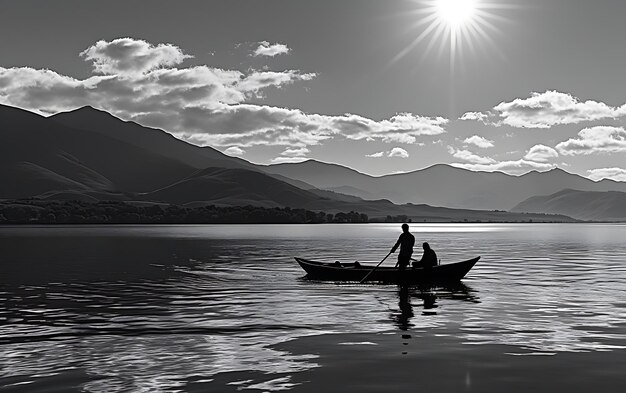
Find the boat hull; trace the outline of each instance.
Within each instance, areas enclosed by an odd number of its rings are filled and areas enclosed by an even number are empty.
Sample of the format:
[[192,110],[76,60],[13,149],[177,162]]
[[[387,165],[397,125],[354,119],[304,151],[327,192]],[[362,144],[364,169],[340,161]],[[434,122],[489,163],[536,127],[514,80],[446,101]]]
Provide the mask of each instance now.
[[358,282],[367,276],[366,282],[372,282],[402,284],[409,284],[430,283],[437,284],[458,282],[467,274],[478,261],[481,257],[477,257],[466,261],[441,265],[429,268],[408,268],[403,271],[397,268],[391,267],[377,267],[368,277],[367,275],[375,267],[365,265],[326,263],[295,257],[295,259],[306,272],[309,279],[324,281],[351,282]]

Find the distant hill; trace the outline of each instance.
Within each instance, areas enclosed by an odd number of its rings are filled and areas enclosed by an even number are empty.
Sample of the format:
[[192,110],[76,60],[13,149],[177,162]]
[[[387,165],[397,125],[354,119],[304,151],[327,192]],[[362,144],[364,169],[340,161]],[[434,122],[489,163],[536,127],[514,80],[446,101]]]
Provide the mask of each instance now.
[[520,203],[511,210],[513,212],[524,212],[557,214],[561,214],[582,220],[611,221],[626,221],[626,193],[613,191],[603,192],[594,192],[566,189],[547,196],[538,196],[532,197]]
[[475,172],[442,164],[407,173],[387,175],[378,177],[370,176],[336,164],[329,164],[313,160],[309,160],[301,163],[289,163],[265,166],[262,169],[269,173],[278,174],[305,182],[319,188],[351,194],[366,199],[388,199],[395,203],[413,203],[467,209],[508,210],[530,197],[538,195],[547,195],[566,188],[590,191],[626,191],[626,182],[603,180],[598,182],[558,169],[542,172],[533,171],[520,176],[514,176],[499,172]]
[[465,221],[501,221],[569,222],[574,220],[561,215],[527,214],[512,213],[501,211],[483,211],[456,209],[409,204],[398,205],[386,200],[367,201],[359,198],[320,190],[303,190],[259,172],[233,168],[207,168],[169,186],[139,196],[143,200],[193,206],[209,205],[228,206],[237,206],[252,205],[266,207],[285,207],[300,208],[331,213],[355,211],[366,214],[371,218],[383,220],[388,216],[393,216],[395,221],[398,216],[405,216],[405,220],[436,222]]
[[[437,221],[570,221],[569,217],[534,214],[523,214],[494,211],[460,210],[412,204],[399,205],[383,199],[365,201],[358,197],[316,188],[314,184],[302,179],[294,179],[301,167],[281,173],[266,173],[267,167],[254,165],[238,158],[229,157],[212,148],[195,146],[177,139],[161,130],[143,127],[135,123],[122,121],[104,112],[87,107],[53,116],[47,118],[21,109],[0,105],[0,198],[5,200],[35,197],[50,200],[79,200],[88,202],[110,200],[202,206],[211,204],[223,206],[254,205],[268,207],[290,207],[330,213],[357,211],[373,218],[398,220]],[[336,183],[353,179],[357,184],[338,185],[349,190],[368,187],[380,180],[337,165],[309,162],[311,179],[318,183],[327,178]]]

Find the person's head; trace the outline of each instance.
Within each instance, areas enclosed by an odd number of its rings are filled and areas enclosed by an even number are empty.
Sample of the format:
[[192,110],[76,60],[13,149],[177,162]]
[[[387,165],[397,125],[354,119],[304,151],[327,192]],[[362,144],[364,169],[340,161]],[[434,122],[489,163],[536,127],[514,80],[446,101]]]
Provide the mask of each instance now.
[[403,232],[408,232],[409,228],[409,225],[405,223],[406,224],[402,224],[401,229],[402,227]]
[[426,242],[424,242],[423,245],[423,249],[426,250],[430,249],[430,247],[428,243]]

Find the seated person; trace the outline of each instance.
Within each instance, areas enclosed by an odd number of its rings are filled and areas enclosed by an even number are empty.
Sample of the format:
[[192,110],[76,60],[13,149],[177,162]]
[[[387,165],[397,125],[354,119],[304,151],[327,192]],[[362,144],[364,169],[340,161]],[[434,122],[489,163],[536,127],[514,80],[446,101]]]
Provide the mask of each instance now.
[[427,242],[423,242],[423,248],[424,252],[422,257],[420,261],[416,261],[412,263],[413,268],[422,268],[433,267],[438,265],[436,253],[432,250]]

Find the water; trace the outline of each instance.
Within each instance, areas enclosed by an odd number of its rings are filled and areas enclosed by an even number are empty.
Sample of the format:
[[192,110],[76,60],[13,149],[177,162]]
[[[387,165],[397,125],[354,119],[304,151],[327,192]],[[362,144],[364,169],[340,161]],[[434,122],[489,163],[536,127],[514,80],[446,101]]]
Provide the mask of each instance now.
[[[412,289],[403,294],[394,286],[323,283],[307,281],[292,257],[378,263],[393,244],[400,232],[398,224],[369,224],[365,225],[275,225],[0,227],[1,272],[0,282],[0,391],[76,391],[99,392],[132,391],[221,391],[252,391],[305,390],[316,382],[311,373],[333,370],[320,350],[295,350],[288,345],[319,336],[333,352],[346,354],[376,346],[373,362],[384,368],[386,353],[407,355],[407,336],[414,340],[427,337],[431,346],[424,346],[421,355],[453,362],[443,347],[470,348],[487,360],[499,355],[500,362],[514,364],[520,356],[592,356],[597,353],[614,354],[623,359],[626,352],[626,224],[432,224],[411,226],[418,242],[428,241],[445,264],[480,255],[481,259],[458,288]],[[579,369],[610,370],[624,366],[611,358],[588,365],[566,364],[574,374]],[[406,347],[397,349],[382,337],[401,336]]]

